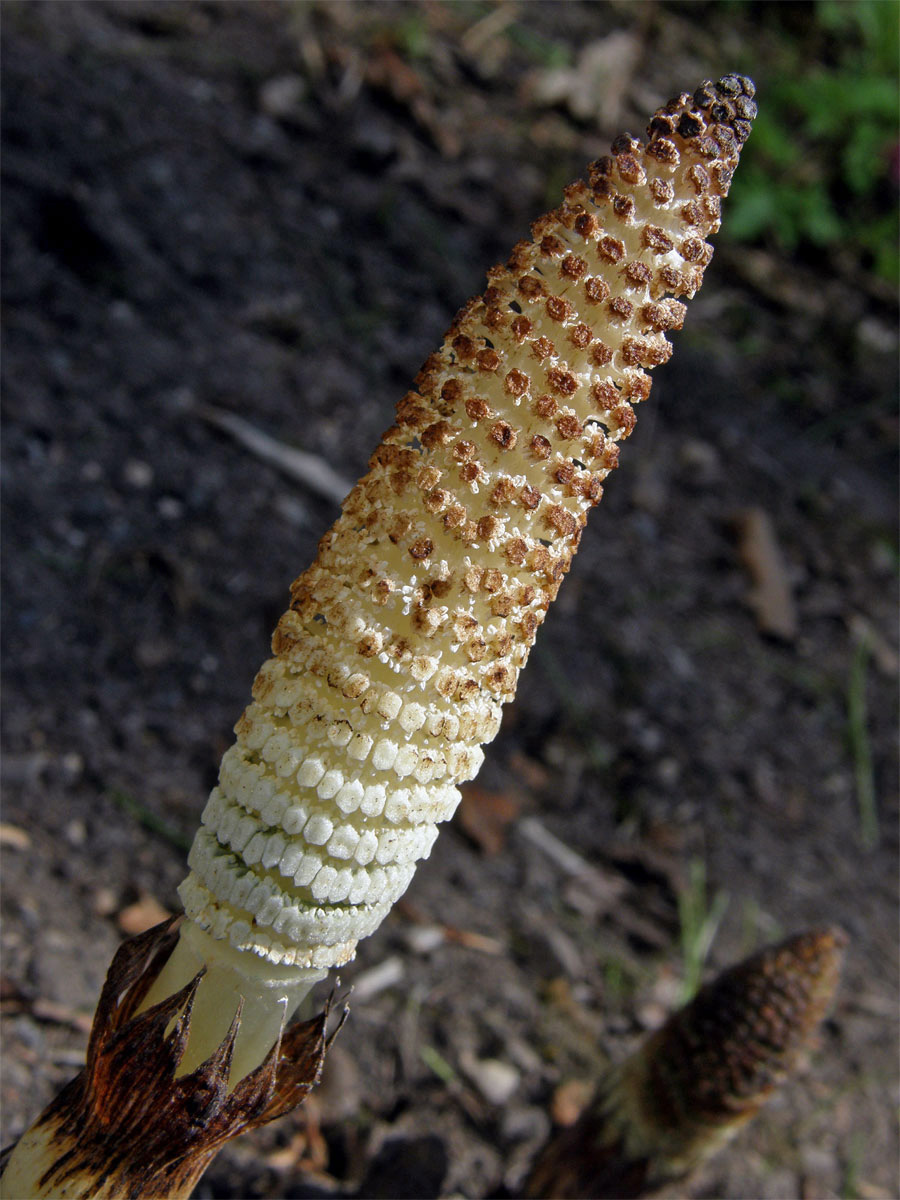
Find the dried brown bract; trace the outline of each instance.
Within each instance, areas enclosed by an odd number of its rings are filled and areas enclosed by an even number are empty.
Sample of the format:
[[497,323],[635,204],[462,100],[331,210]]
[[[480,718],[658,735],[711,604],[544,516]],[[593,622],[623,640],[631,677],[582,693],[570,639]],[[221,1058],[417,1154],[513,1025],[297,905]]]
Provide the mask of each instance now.
[[[193,1001],[200,978],[161,1003],[135,1016],[160,968],[177,942],[179,919],[174,918],[123,944],[112,961],[95,1016],[84,1070],[59,1094],[21,1141],[31,1141],[43,1167],[29,1196],[87,1195],[99,1199],[188,1197],[217,1150],[234,1136],[275,1119],[300,1104],[319,1078],[327,1049],[337,1030],[326,1038],[329,1005],[317,1017],[289,1028],[261,1065],[228,1092],[229,1065],[241,1018],[239,1010],[228,1034],[213,1056],[192,1072],[175,1077],[189,1034]],[[7,1190],[16,1188],[16,1179],[4,1179]]]

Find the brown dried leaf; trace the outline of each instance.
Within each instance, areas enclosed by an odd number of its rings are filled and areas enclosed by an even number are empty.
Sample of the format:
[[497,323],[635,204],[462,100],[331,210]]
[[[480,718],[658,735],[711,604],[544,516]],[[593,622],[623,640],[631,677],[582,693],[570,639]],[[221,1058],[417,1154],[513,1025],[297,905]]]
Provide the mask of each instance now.
[[471,784],[462,789],[462,799],[459,811],[460,823],[464,831],[487,856],[498,855],[505,847],[507,828],[520,814],[521,803],[506,792],[493,792]]
[[30,835],[23,829],[10,823],[0,822],[0,847],[6,847],[19,850],[26,850],[30,848],[31,842]]
[[791,642],[797,635],[797,615],[790,583],[771,519],[762,509],[754,507],[739,513],[735,520],[740,558],[754,585],[749,597],[749,602],[755,613],[759,628],[763,632]]
[[602,39],[590,43],[582,49],[574,67],[549,69],[540,73],[531,83],[535,100],[547,104],[564,104],[577,120],[597,120],[608,125],[617,125],[641,48],[639,37],[629,31],[617,31]]
[[573,1125],[585,1108],[592,1095],[593,1087],[589,1081],[581,1079],[570,1079],[561,1084],[555,1089],[550,1102],[550,1113],[554,1123],[558,1126],[565,1127]]
[[130,936],[141,934],[151,929],[168,919],[171,915],[156,899],[153,895],[141,890],[138,900],[122,909],[117,916],[117,923],[122,932]]

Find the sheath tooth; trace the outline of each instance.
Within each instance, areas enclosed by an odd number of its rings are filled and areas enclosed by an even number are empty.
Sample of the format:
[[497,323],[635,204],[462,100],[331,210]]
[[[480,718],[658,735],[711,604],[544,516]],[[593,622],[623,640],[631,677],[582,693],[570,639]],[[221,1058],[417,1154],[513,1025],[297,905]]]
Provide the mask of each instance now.
[[226,810],[227,801],[218,788],[214,788],[211,792],[201,816],[201,823],[209,827],[216,828],[219,824]]
[[439,830],[437,825],[431,825],[422,827],[421,836],[421,842],[419,847],[418,856],[421,860],[429,857],[434,844],[438,836]]
[[251,932],[249,923],[243,920],[234,920],[229,928],[229,940],[232,946],[236,949],[242,949]]
[[258,880],[247,897],[244,907],[255,917],[261,909],[266,901],[270,898],[270,892],[268,884],[262,880]]
[[434,760],[424,756],[419,755],[414,766],[413,774],[415,779],[420,783],[424,784],[430,782],[434,777],[437,771],[437,766]]
[[283,731],[278,731],[270,736],[262,748],[262,759],[268,763],[277,763],[287,752],[290,748],[290,742],[289,735]]
[[246,909],[248,898],[256,883],[256,878],[251,872],[247,872],[235,879],[231,886],[228,902],[237,908]]
[[384,720],[389,722],[395,720],[402,708],[402,698],[397,694],[391,691],[385,691],[378,702],[376,707],[376,711]]
[[342,748],[348,745],[352,737],[352,731],[348,723],[346,721],[333,723],[327,730],[327,736],[330,743],[337,747]]
[[426,720],[426,709],[420,704],[412,702],[405,705],[399,717],[399,723],[402,729],[408,734],[414,733],[424,725]]
[[262,905],[256,915],[257,923],[266,926],[270,926],[282,909],[283,905],[282,897],[275,895],[270,895]]
[[295,775],[300,767],[303,759],[303,751],[297,747],[291,747],[279,756],[276,765],[276,773],[281,778],[288,778]]
[[[251,800],[251,806],[257,811],[262,813],[269,803],[275,798],[276,786],[273,780],[265,778],[259,778],[253,786]],[[285,804],[287,800],[285,796]]]

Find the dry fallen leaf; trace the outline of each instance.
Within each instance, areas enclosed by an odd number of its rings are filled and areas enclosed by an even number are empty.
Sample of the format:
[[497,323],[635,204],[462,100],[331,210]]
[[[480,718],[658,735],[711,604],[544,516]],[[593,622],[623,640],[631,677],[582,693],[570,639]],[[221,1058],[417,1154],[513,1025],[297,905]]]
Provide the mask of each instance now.
[[739,556],[754,585],[749,596],[749,602],[755,613],[761,632],[789,641],[797,636],[797,616],[790,582],[771,520],[762,509],[754,507],[738,513],[734,523],[737,531]]
[[459,810],[459,819],[463,830],[487,856],[492,856],[500,853],[505,847],[507,828],[520,814],[521,803],[506,792],[493,792],[470,784],[462,789],[462,798]]
[[133,936],[145,932],[164,921],[171,915],[150,893],[142,891],[139,896],[138,900],[122,909],[118,914],[117,923],[120,929],[129,936]]
[[7,823],[0,823],[0,846],[21,850],[27,850],[31,844],[30,836],[23,828]]
[[595,121],[612,126],[618,123],[641,49],[640,37],[629,31],[617,31],[602,39],[591,42],[581,50],[573,67],[555,68],[542,71],[535,78],[532,85],[535,100],[547,104],[564,104],[578,120]]
[[562,1127],[567,1127],[573,1125],[581,1114],[591,1097],[593,1089],[589,1080],[571,1079],[561,1084],[555,1089],[550,1102],[550,1114],[555,1124]]

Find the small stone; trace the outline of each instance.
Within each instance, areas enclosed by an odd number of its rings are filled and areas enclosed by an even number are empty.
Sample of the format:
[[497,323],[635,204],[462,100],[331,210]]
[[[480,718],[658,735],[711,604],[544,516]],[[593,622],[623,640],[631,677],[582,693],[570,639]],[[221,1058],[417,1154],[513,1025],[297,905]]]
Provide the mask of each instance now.
[[520,1083],[520,1072],[510,1064],[494,1058],[477,1059],[471,1053],[464,1053],[461,1057],[461,1065],[466,1074],[488,1102],[498,1107],[503,1106],[513,1095]]
[[123,470],[123,477],[126,484],[137,489],[144,489],[150,486],[153,481],[154,475],[153,469],[148,463],[135,459],[130,459],[125,464]]
[[294,115],[303,98],[305,87],[302,77],[295,74],[286,74],[269,79],[261,86],[259,94],[259,104],[262,111],[274,118],[283,118]]

